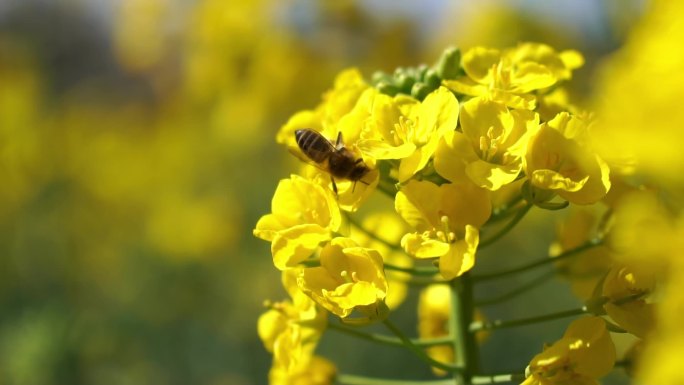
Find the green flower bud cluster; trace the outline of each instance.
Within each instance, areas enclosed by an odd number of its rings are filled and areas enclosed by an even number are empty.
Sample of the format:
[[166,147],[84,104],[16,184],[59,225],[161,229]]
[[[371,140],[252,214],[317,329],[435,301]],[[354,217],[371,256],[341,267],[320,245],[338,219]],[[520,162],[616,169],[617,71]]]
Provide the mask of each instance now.
[[451,47],[445,50],[438,61],[434,66],[430,67],[424,64],[417,67],[398,67],[392,75],[381,71],[374,73],[371,80],[373,86],[383,93],[392,96],[399,94],[406,94],[422,101],[428,94],[437,89],[443,80],[454,79],[464,74],[461,65],[461,53],[459,49]]

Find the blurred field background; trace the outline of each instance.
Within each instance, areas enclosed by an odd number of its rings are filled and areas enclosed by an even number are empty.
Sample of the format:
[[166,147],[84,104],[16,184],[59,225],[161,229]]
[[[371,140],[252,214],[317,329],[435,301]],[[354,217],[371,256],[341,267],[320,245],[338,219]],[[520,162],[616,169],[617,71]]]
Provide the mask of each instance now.
[[[253,238],[250,232],[259,216],[270,210],[270,199],[278,180],[293,171],[297,160],[275,145],[274,134],[292,113],[314,107],[339,70],[357,65],[368,79],[373,71],[433,62],[446,46],[509,46],[521,41],[540,41],[560,49],[575,48],[586,54],[587,63],[570,85],[579,100],[590,92],[597,63],[618,48],[644,8],[644,1],[412,1],[190,0],[3,0],[0,4],[0,298],[0,384],[29,385],[66,384],[114,385],[125,384],[265,384],[270,361],[254,330],[263,300],[283,298],[279,274],[272,265],[268,244]],[[373,361],[350,342],[327,336],[320,350],[345,370],[369,374],[388,374],[381,366],[415,361],[417,377],[429,372],[407,354],[380,356]],[[484,346],[484,353],[500,364],[496,369],[516,369],[542,347],[538,329],[529,332],[530,346],[512,345],[526,330],[513,330]],[[533,257],[544,253],[553,236],[553,228],[537,229],[544,219],[533,216],[501,247],[517,247]],[[496,317],[525,314],[532,308],[542,311],[550,289],[492,313]],[[573,304],[569,289],[557,281],[558,299]],[[562,334],[564,320],[543,337],[550,342]],[[502,260],[484,256],[482,270]],[[416,300],[404,304],[411,314]],[[401,324],[411,328],[411,318]]]

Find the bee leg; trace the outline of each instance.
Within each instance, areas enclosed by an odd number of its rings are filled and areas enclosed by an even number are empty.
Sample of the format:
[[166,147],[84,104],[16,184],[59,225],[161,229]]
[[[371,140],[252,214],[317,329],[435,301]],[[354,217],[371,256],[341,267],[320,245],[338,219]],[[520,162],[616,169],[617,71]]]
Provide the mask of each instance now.
[[341,130],[338,134],[337,139],[336,137],[335,147],[339,149],[339,148],[343,147],[342,131],[341,133]]
[[357,158],[354,164],[357,165],[363,162],[363,159],[362,158],[358,158],[358,160]]
[[338,197],[338,190],[333,176],[331,174],[331,179],[333,191],[336,197]]

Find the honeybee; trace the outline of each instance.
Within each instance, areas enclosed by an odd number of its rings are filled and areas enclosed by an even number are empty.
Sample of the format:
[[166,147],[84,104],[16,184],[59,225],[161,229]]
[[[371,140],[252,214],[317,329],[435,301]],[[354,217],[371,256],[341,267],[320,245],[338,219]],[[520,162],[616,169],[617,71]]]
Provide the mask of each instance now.
[[360,181],[367,185],[362,179],[370,170],[364,162],[362,158],[356,158],[352,152],[344,146],[342,139],[342,132],[339,133],[334,144],[327,139],[319,132],[309,129],[297,129],[295,133],[296,142],[301,151],[322,170],[328,172],[331,176],[333,190],[337,196],[337,187],[335,183],[335,178],[349,180],[355,182]]

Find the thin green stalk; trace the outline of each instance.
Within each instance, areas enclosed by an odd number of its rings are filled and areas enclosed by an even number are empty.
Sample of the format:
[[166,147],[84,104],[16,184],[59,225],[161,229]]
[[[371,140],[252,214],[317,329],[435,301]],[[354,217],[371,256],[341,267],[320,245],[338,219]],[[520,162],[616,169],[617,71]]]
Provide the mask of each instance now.
[[574,309],[538,316],[514,320],[497,320],[489,322],[474,322],[470,324],[469,330],[473,333],[480,331],[498,329],[519,326],[528,325],[572,316],[584,314],[588,312],[587,306],[583,306],[580,308]]
[[480,385],[497,384],[515,382],[513,383],[518,383],[522,382],[526,377],[522,374],[499,374],[497,375],[481,375],[473,376],[471,380],[471,385]]
[[474,318],[474,313],[472,284],[469,273],[466,273],[451,282],[451,301],[449,321],[449,326],[450,334],[455,336],[452,343],[457,366],[464,368],[463,372],[454,373],[454,380],[456,384],[463,385],[470,382],[470,377],[478,370],[479,362],[479,355],[477,345],[474,334],[469,333],[468,329]]
[[403,272],[419,276],[431,276],[440,273],[438,269],[434,267],[404,267],[395,265],[388,263],[384,263],[384,267],[386,270],[390,270]]
[[[379,334],[365,332],[338,324],[334,323],[329,323],[328,327],[333,330],[348,334],[363,339],[388,345],[399,346],[404,346],[404,342],[400,339],[396,337]],[[425,339],[410,339],[411,343],[417,346],[426,347],[440,345],[450,344],[452,340],[450,336],[444,336],[444,337]]]
[[512,229],[514,228],[516,224],[520,221],[533,206],[531,203],[528,203],[518,211],[511,221],[504,226],[496,233],[492,236],[487,239],[482,240],[479,244],[480,248],[487,246],[495,242],[506,234]]
[[526,283],[520,286],[501,295],[489,298],[477,300],[474,301],[475,306],[487,306],[497,304],[508,300],[526,292],[534,288],[555,276],[555,270],[550,270]]
[[435,380],[422,380],[412,381],[388,379],[371,378],[367,377],[344,374],[337,375],[337,383],[344,385],[453,385],[453,381],[449,379]]
[[518,210],[522,208],[522,206],[517,204],[524,198],[519,194],[504,206],[495,209],[491,216],[487,222],[488,224],[496,222],[509,216],[513,214]]
[[413,342],[400,331],[389,319],[384,319],[383,324],[399,338],[403,342],[405,347],[406,347],[413,352],[420,358],[427,363],[432,366],[449,372],[457,372],[463,369],[456,365],[451,365],[440,362],[435,360],[428,356],[426,352],[420,347],[412,343]]
[[472,277],[474,282],[489,280],[514,274],[528,270],[565,259],[575,255],[581,252],[601,245],[603,240],[597,239],[593,239],[573,249],[567,251],[555,257],[546,257],[520,266],[496,272],[477,275]]

